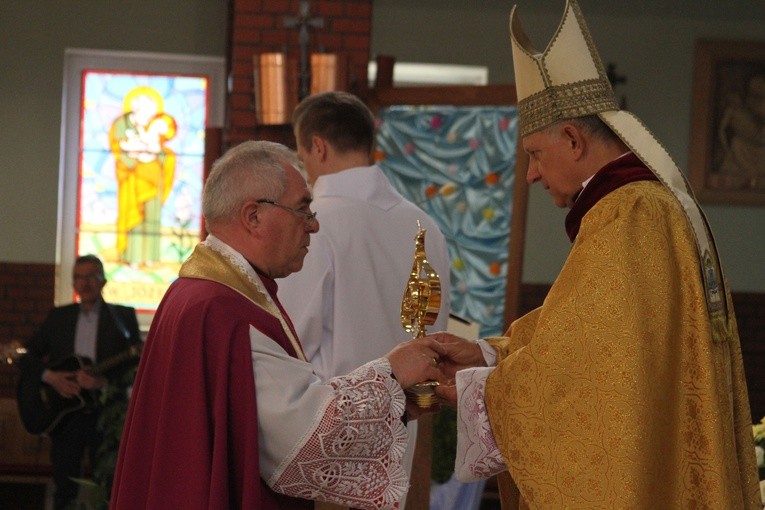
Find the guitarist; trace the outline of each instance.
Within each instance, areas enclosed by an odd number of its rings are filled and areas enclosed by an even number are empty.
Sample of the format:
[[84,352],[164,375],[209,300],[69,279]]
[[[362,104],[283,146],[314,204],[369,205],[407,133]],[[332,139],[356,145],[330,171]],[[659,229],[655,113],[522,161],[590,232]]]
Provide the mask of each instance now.
[[[140,346],[141,340],[135,309],[106,303],[101,294],[106,281],[101,259],[91,254],[77,257],[73,270],[73,286],[80,302],[52,309],[40,328],[26,343],[27,354],[20,360],[21,380],[42,381],[63,397],[60,401],[79,404],[78,395],[92,395],[105,386],[109,379],[118,377],[137,364],[137,356],[129,357],[127,361],[100,375],[88,369],[88,361],[95,364],[128,351],[131,346]],[[102,437],[96,426],[99,414],[98,405],[89,405],[66,413],[49,433],[51,440],[51,459],[55,484],[54,509],[62,509],[76,499],[79,486],[69,478],[82,476],[82,460],[87,449],[92,466]],[[19,399],[25,398],[20,386]],[[97,397],[87,400],[97,404]],[[20,412],[25,403],[19,401]]]

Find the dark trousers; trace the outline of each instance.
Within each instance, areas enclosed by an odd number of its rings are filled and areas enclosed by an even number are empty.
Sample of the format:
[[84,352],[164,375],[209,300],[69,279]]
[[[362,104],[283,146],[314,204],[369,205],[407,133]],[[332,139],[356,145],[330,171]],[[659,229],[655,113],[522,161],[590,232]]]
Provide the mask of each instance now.
[[81,477],[83,470],[83,460],[85,451],[88,451],[91,468],[95,463],[95,457],[101,440],[101,436],[96,427],[98,413],[94,411],[87,412],[77,411],[65,417],[51,436],[51,458],[55,488],[54,497],[54,509],[62,510],[75,501],[79,490],[79,485],[71,479]]

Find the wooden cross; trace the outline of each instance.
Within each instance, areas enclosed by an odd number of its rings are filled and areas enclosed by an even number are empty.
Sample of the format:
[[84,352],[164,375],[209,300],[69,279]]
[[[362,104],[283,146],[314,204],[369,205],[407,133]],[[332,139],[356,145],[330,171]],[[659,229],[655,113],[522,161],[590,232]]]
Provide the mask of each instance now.
[[283,25],[287,28],[299,27],[300,65],[300,72],[299,76],[300,82],[300,88],[299,92],[301,100],[309,95],[310,89],[310,77],[308,51],[309,39],[309,28],[324,28],[324,18],[310,17],[308,0],[302,0],[300,4],[300,9],[298,17],[286,17]]

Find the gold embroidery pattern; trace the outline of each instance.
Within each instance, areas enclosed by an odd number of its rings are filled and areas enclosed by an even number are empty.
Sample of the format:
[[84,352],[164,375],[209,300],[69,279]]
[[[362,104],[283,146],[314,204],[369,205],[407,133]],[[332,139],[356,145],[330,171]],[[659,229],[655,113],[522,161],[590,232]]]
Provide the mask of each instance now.
[[512,324],[507,341],[492,340],[502,360],[487,381],[485,400],[494,435],[524,502],[530,508],[694,508],[759,509],[759,492],[751,436],[751,422],[735,319],[727,342],[713,341],[700,265],[691,231],[680,206],[667,190],[654,181],[626,184],[603,199],[585,216],[573,249],[542,307]]
[[563,120],[585,116],[611,110],[619,110],[618,104],[608,81],[598,80],[589,80],[558,86],[550,86],[518,102],[519,118],[519,131],[521,137]]

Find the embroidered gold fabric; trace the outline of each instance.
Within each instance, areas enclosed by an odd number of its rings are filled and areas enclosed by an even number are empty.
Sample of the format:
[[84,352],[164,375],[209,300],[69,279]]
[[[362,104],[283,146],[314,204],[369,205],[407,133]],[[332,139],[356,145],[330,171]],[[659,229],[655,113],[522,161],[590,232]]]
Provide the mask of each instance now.
[[273,306],[268,298],[267,293],[254,285],[245,272],[238,270],[226,258],[223,254],[203,244],[199,244],[182,266],[179,272],[180,277],[196,278],[214,281],[225,285],[235,290],[263,308],[274,314]]
[[523,100],[518,102],[519,118],[519,133],[521,137],[563,120],[591,115],[610,110],[618,110],[618,104],[609,83],[602,80],[589,80],[581,82],[558,86],[551,86]]
[[739,341],[729,294],[730,325],[727,341],[714,342],[693,234],[680,206],[667,190],[655,182],[637,182],[622,187],[606,196],[586,215],[571,253],[542,306],[513,323],[505,338],[489,340],[497,349],[499,364],[487,380],[485,400],[492,429],[512,479],[503,479],[503,508],[756,509],[761,510],[752,439],[751,420]]

